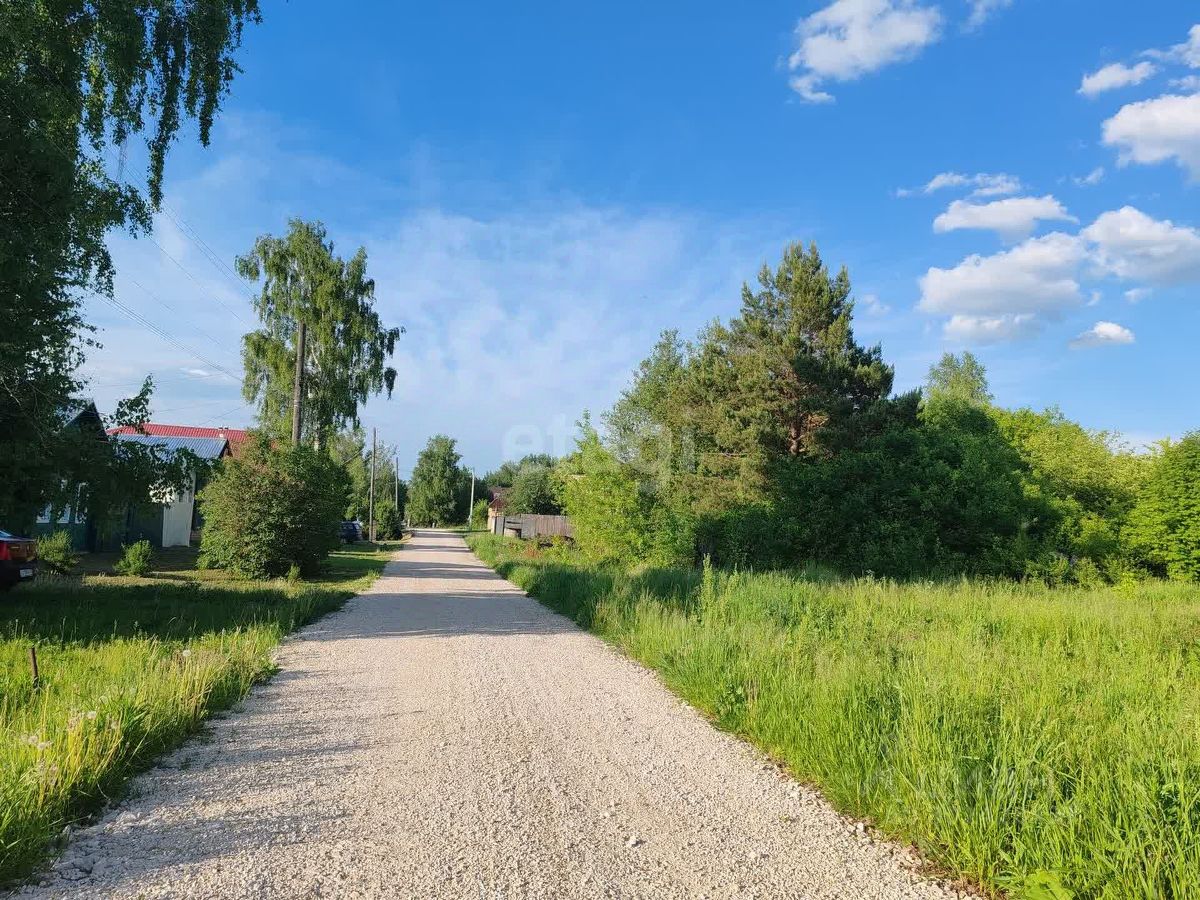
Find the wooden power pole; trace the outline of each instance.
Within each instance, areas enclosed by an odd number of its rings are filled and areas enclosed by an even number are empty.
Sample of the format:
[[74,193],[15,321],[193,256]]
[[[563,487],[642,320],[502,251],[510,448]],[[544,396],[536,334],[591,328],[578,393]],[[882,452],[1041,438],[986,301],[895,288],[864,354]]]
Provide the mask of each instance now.
[[376,538],[376,531],[374,511],[375,485],[377,442],[376,433],[377,429],[373,426],[372,433],[372,447],[370,473],[369,502],[369,538],[371,542],[375,542]]
[[306,324],[301,320],[298,324],[296,343],[296,357],[293,396],[292,417],[292,442],[294,446],[299,446],[301,438],[302,407],[304,372],[304,363],[306,348]]

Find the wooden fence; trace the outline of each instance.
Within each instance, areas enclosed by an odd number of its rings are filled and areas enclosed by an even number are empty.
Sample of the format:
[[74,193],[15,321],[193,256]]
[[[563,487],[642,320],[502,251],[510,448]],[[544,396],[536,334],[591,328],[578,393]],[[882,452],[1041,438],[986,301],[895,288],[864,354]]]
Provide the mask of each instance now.
[[573,537],[573,530],[568,517],[561,515],[544,515],[525,514],[511,516],[497,515],[489,519],[489,527],[494,534],[513,536],[528,539],[540,536],[552,536]]

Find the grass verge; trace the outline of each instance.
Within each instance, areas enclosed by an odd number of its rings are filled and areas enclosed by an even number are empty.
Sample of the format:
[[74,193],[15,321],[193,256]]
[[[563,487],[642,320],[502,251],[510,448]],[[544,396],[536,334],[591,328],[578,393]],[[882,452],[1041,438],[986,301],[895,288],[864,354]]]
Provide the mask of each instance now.
[[[305,583],[240,581],[222,572],[194,571],[194,551],[170,551],[160,554],[156,570],[144,579],[93,575],[74,580],[45,579],[0,596],[0,885],[25,876],[43,860],[64,827],[96,810],[117,793],[127,778],[194,732],[211,712],[230,706],[273,670],[271,653],[285,634],[336,608],[374,579],[388,558],[387,547],[361,544],[333,553],[327,575]],[[28,651],[36,649],[41,681],[35,690]],[[103,560],[86,560],[94,572]]]
[[741,735],[783,762],[798,778],[817,785],[836,808],[869,819],[883,832],[916,845],[931,862],[986,888],[1029,900],[1192,897],[1200,880],[1200,589],[1161,581],[1123,588],[1058,590],[1006,582],[897,583],[871,579],[840,580],[820,571],[754,574],[641,569],[591,565],[561,549],[543,549],[487,534],[468,538],[476,553],[505,577],[659,672],[667,685],[729,731]]

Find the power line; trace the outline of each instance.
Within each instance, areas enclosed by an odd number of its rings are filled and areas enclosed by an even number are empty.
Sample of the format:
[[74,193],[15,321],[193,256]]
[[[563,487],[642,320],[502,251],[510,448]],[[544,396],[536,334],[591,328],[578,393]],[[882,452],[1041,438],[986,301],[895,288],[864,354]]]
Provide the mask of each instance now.
[[[221,365],[204,356],[197,351],[189,347],[164,330],[113,297],[96,294],[115,307],[128,317],[145,327],[166,341],[209,367],[229,376],[240,383],[242,379]],[[4,180],[13,190],[18,191],[45,214],[49,216],[49,211],[26,191],[13,183],[0,173],[0,179]],[[154,298],[154,294],[130,276],[126,276],[133,284]]]
[[[220,268],[232,273],[228,266],[220,262],[215,252],[199,235],[193,227],[184,223],[178,213],[172,212],[164,201],[160,205],[184,236],[200,247],[202,254]],[[155,239],[152,232],[147,232],[146,237],[162,254],[170,260],[204,292],[208,291],[195,275]],[[56,149],[68,164],[75,164],[73,157],[59,142],[41,130],[41,138]],[[203,294],[249,326],[254,327],[253,323],[214,294]],[[118,177],[113,180],[116,184],[149,193],[149,186],[141,179],[136,185],[123,181]],[[245,289],[243,285],[237,280],[238,290]],[[123,169],[123,162],[117,159],[119,169]],[[11,100],[13,95],[7,94]]]

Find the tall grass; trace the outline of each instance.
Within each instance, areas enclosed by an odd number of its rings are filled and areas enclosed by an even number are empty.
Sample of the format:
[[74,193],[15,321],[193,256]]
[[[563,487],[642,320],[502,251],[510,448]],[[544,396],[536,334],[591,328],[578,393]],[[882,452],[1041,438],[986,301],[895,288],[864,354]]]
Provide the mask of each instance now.
[[[288,632],[337,607],[381,570],[387,556],[368,549],[335,553],[330,574],[321,581],[297,585],[280,582],[239,582],[217,575],[162,570],[147,578],[89,578],[83,581],[48,580],[0,596],[0,885],[26,874],[41,860],[60,831],[113,796],[130,775],[192,734],[212,711],[231,705],[272,670],[271,651]],[[29,647],[36,647],[41,684],[33,686]]]
[[1200,590],[1157,581],[1123,588],[1057,590],[1008,582],[898,583],[870,579],[838,580],[823,572],[769,573],[630,571],[587,565],[560,551],[544,552],[491,536],[474,536],[471,544],[484,559],[544,602],[592,629],[660,672],[666,684],[726,728],[770,752],[800,778],[818,785],[837,808],[871,819],[882,831],[916,844],[928,859],[979,884],[1027,898],[1182,898],[1200,895]]

